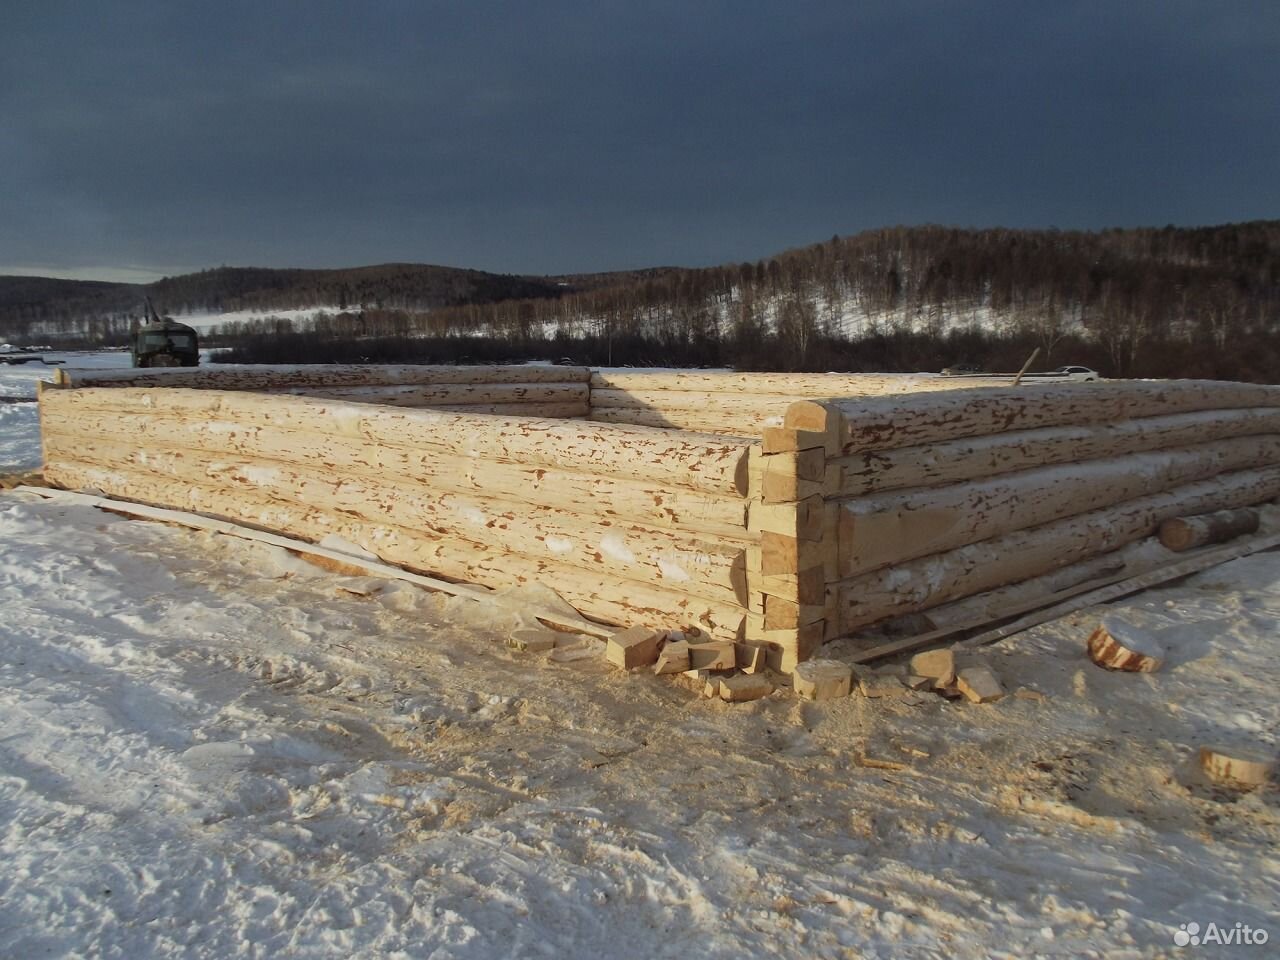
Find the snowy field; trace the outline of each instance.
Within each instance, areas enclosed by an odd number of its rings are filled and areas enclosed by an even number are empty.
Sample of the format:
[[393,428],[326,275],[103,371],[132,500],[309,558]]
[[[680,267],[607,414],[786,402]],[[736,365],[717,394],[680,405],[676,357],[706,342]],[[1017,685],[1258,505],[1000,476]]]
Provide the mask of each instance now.
[[[802,704],[785,691],[744,706],[703,700],[676,681],[615,672],[594,656],[571,661],[511,653],[499,642],[511,625],[404,584],[328,573],[270,547],[5,493],[0,507],[0,957],[809,957],[1170,956],[1179,924],[1263,927],[1280,943],[1280,796],[1274,786],[1241,796],[1208,788],[1192,769],[1201,743],[1240,743],[1275,751],[1280,733],[1280,552],[1255,555],[1106,608],[1159,632],[1171,653],[1161,673],[1118,676],[1093,667],[1082,650],[1098,608],[1026,632],[982,654],[1009,688],[1039,691],[981,707],[931,696]],[[40,459],[31,405],[0,404],[0,463],[34,466]],[[0,391],[14,395],[47,371],[0,367]],[[1231,955],[1267,956],[1272,946],[1228,950]]]
[[[36,388],[37,380],[53,380],[56,366],[37,362],[21,364],[0,364],[0,473],[15,473],[39,468],[41,462]],[[130,353],[121,352],[45,352],[38,355],[51,360],[62,360],[66,366],[99,369],[128,368],[131,363]]]

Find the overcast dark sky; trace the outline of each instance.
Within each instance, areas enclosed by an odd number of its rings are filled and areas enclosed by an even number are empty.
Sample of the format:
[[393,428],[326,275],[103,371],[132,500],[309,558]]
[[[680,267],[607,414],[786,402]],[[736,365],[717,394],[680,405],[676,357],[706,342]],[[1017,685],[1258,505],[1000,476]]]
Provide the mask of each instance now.
[[790,2],[389,2],[73,2],[0,0],[0,270],[120,275],[173,272],[219,265],[336,266],[400,260],[536,273],[736,261],[880,225],[926,223],[1078,227],[1214,223],[1280,216],[1280,2],[1003,0]]

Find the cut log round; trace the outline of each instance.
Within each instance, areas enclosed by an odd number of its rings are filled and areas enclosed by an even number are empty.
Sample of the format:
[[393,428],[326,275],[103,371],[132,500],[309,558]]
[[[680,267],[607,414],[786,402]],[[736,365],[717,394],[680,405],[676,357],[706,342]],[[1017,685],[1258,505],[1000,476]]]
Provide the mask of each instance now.
[[794,691],[803,698],[813,700],[827,700],[849,696],[852,688],[852,670],[849,665],[838,661],[826,659],[813,659],[797,664],[792,675]]
[[1270,780],[1275,770],[1275,757],[1257,750],[1215,746],[1203,746],[1199,752],[1200,767],[1208,777],[1216,783],[1239,788],[1253,788],[1264,784]]
[[1165,652],[1163,647],[1151,632],[1116,619],[1108,618],[1103,620],[1090,636],[1087,642],[1087,651],[1093,662],[1102,667],[1115,671],[1149,673],[1157,671],[1163,665]]
[[1256,509],[1238,509],[1220,511],[1195,516],[1174,518],[1163,521],[1159,528],[1159,540],[1166,548],[1179,552],[1214,543],[1218,543],[1256,532],[1260,522],[1260,515]]

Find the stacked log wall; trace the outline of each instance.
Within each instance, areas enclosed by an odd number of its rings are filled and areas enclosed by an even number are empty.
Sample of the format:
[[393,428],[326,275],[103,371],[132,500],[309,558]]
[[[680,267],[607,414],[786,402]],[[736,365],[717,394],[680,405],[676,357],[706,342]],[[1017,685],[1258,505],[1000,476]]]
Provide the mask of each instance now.
[[824,450],[821,489],[808,509],[822,518],[821,549],[809,548],[807,564],[826,569],[825,593],[801,615],[822,624],[824,639],[850,635],[877,622],[1006,587],[1106,553],[1153,535],[1161,522],[1172,517],[1257,504],[1280,495],[1280,387],[1200,381],[1127,381],[1077,384],[1025,384],[1020,387],[797,402],[788,407],[784,429],[771,432],[792,445]]
[[337,533],[385,560],[444,577],[498,587],[536,581],[550,585],[585,614],[608,622],[698,626],[717,638],[738,639],[743,634],[747,597],[746,553],[755,538],[746,526],[749,442],[717,436],[565,420],[406,409],[307,397],[189,388],[89,387],[41,391],[46,477],[52,484],[216,515],[312,539]]

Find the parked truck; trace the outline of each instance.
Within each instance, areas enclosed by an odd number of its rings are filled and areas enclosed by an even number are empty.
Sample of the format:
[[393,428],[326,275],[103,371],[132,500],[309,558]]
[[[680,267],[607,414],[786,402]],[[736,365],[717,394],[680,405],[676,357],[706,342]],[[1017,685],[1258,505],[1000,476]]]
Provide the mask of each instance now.
[[134,330],[131,343],[132,367],[193,367],[199,365],[199,342],[196,330],[169,317],[160,317],[147,297],[146,306],[147,323]]

